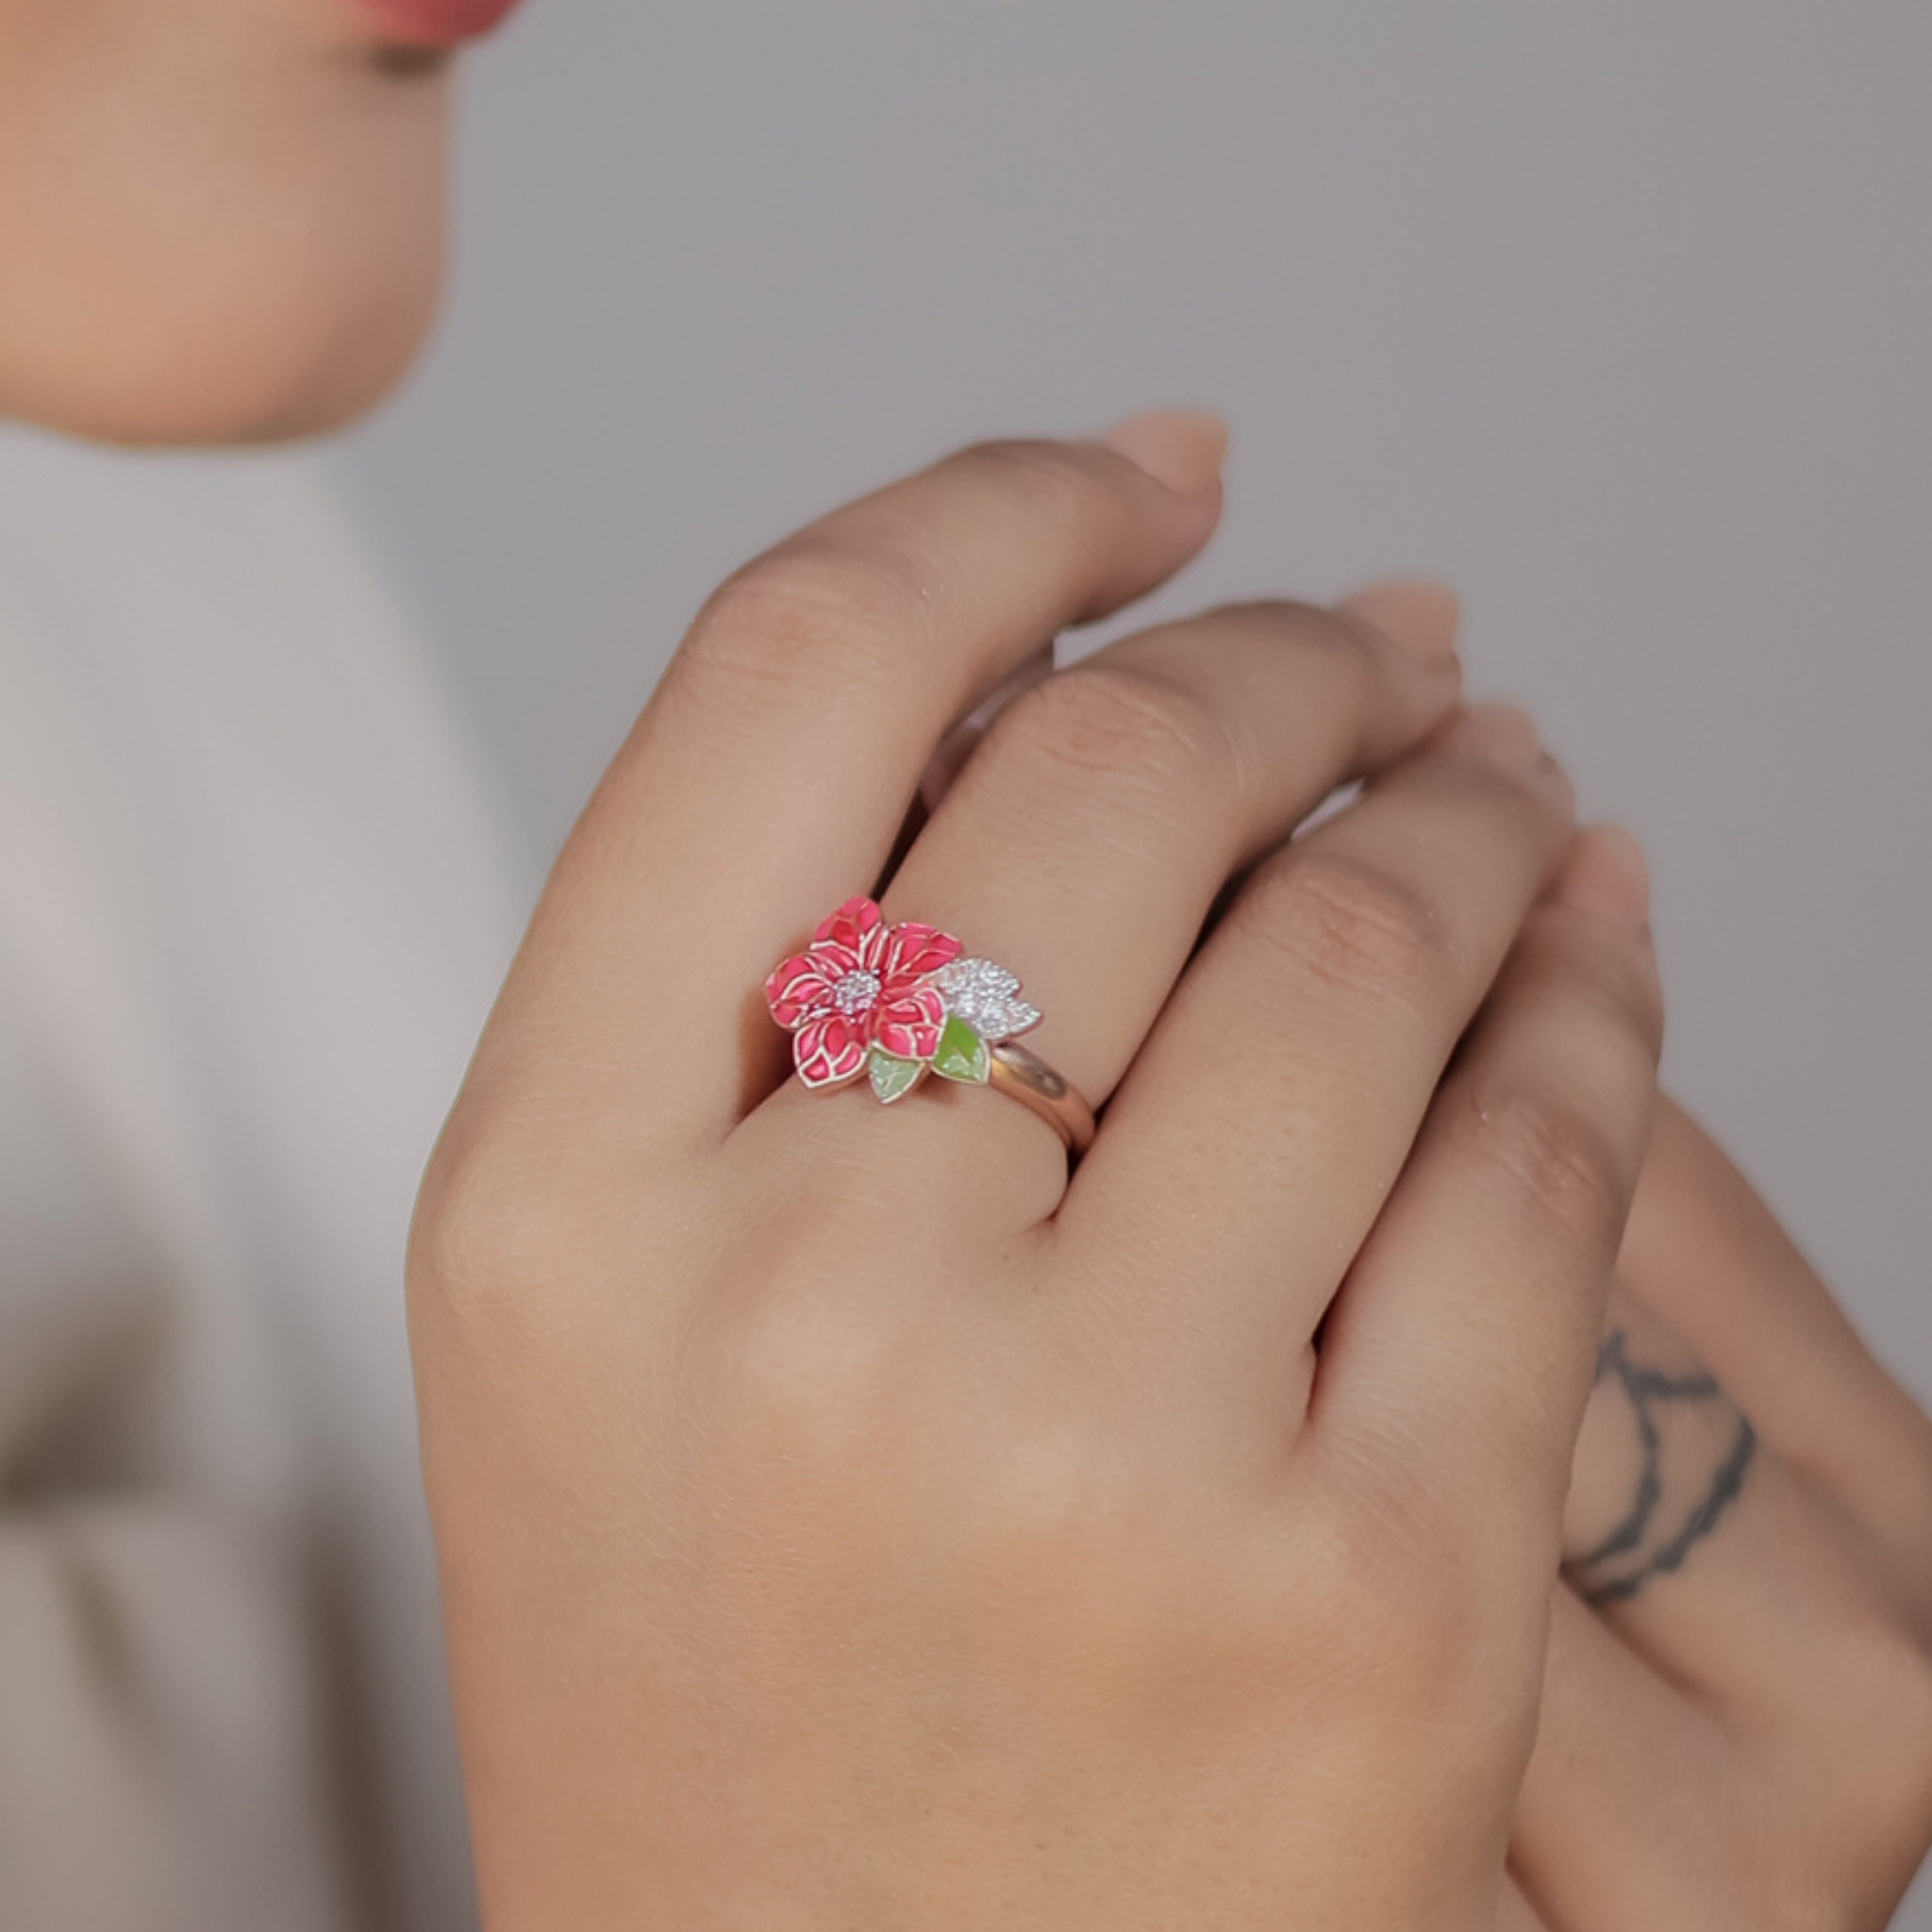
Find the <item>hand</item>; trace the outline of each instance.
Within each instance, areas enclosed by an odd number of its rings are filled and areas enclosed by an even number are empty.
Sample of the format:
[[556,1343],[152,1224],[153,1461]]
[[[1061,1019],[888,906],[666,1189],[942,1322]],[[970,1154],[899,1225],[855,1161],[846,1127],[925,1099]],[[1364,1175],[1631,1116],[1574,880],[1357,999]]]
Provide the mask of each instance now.
[[[1130,637],[1028,691],[1003,714],[891,877],[886,917],[936,922],[1025,974],[1043,1053],[1108,1114],[1075,1172],[1042,1122],[994,1094],[932,1082],[889,1110],[863,1091],[810,1093],[787,1072],[760,982],[822,913],[879,874],[922,769],[948,724],[1061,626],[1130,602],[1193,554],[1219,513],[1213,426],[1156,417],[1095,444],[985,446],[834,514],[739,574],[706,608],[560,857],[425,1180],[411,1248],[411,1325],[458,1721],[487,1923],[520,1927],[1490,1927],[1536,1711],[1572,1450],[1591,1381],[1608,1277],[1649,1125],[1659,1012],[1641,884],[1611,839],[1572,836],[1570,789],[1520,712],[1457,713],[1452,609],[1439,593],[1388,589],[1338,611],[1250,604]],[[1285,836],[1336,784],[1366,774],[1361,801],[1289,845]]]
[[[1634,1926],[1746,1932],[1780,1926],[1882,1927],[1932,1843],[1932,1423],[1871,1357],[1815,1274],[1720,1149],[1668,1098],[1647,1155],[1576,1457],[1563,1540],[1572,1561],[1558,1593],[1546,1705],[1515,1838],[1500,1932],[1624,1932]],[[927,783],[936,797],[982,732],[991,703],[948,740]],[[1784,1447],[1774,1447],[1724,1389],[1757,1390]],[[1723,1532],[1730,1582],[1710,1576],[1698,1546]],[[1016,687],[1047,674],[1046,657],[1029,662]],[[1541,1913],[1522,1890],[1526,1873],[1546,1905]],[[1672,1323],[1706,1338],[1701,1356]]]
[[1679,1108],[1660,1111],[1619,1267],[1596,1390],[1585,1413],[1565,1530],[1570,1577],[1557,1594],[1541,1728],[1521,1801],[1511,1857],[1524,1890],[1500,1923],[1568,1932],[1757,1932],[1797,1926],[1872,1932],[1886,1924],[1932,1840],[1932,1423],[1870,1356],[1817,1276],[1724,1155]]

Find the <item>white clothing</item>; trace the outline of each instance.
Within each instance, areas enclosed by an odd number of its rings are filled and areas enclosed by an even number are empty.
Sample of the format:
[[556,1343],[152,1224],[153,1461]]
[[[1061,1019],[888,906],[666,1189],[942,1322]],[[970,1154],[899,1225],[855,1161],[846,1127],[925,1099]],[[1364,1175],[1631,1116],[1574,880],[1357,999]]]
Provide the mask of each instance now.
[[308,456],[139,456],[85,449],[0,429],[0,1928],[9,1932],[451,1932],[475,1922],[416,1460],[399,1262],[415,1179],[512,945],[525,879],[515,842],[438,682]]

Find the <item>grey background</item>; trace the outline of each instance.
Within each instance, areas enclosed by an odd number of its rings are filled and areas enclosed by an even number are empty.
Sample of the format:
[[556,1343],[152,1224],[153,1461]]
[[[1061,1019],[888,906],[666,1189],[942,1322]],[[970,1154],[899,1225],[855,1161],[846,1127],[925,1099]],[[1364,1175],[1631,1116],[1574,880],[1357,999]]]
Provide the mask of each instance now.
[[333,455],[458,672],[546,851],[559,836],[700,598],[730,566],[803,518],[971,436],[1082,430],[1155,401],[1214,404],[1235,426],[1226,528],[1157,610],[1275,589],[1320,596],[1388,569],[1441,572],[1464,590],[1474,684],[1529,703],[1578,779],[1588,813],[1624,818],[1651,852],[1673,1023],[1666,1077],[1737,1151],[1900,1375],[1932,1397],[1932,1024],[1926,1017],[1932,730],[1932,10],[1924,6],[1400,0],[969,0],[941,8],[845,0],[807,8],[541,0],[475,63],[461,158],[461,243],[445,329],[404,399]]

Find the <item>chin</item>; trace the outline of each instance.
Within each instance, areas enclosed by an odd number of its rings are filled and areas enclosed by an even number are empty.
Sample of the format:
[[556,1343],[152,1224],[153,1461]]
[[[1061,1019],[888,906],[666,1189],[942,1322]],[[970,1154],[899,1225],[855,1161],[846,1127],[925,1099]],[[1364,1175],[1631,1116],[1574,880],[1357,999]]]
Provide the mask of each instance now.
[[148,86],[149,65],[132,70],[141,86],[114,90],[111,114],[95,89],[43,87],[33,99],[44,110],[0,131],[0,415],[99,441],[135,445],[261,443],[338,429],[379,401],[409,366],[434,320],[442,276],[449,76],[441,70],[398,72],[373,61],[314,55],[231,62],[225,41],[192,88]]
[[378,403],[408,370],[434,323],[441,277],[441,236],[431,231],[406,260],[366,265],[358,285],[338,272],[276,279],[253,263],[225,279],[165,287],[142,307],[83,304],[95,322],[38,341],[12,337],[0,319],[0,415],[79,438],[129,446],[260,444],[319,435],[346,425]]

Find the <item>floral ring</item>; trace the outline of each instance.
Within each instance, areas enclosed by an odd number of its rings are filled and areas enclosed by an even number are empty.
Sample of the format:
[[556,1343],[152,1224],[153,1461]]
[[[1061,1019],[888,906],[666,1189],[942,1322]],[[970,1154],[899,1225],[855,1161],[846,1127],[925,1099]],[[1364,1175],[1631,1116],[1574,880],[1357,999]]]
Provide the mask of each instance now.
[[1040,1023],[1041,1011],[1019,998],[1018,976],[990,959],[962,956],[961,941],[933,925],[917,923],[887,924],[873,899],[852,897],[820,923],[807,950],[785,958],[767,978],[764,991],[774,1021],[791,1032],[797,1075],[808,1090],[832,1089],[866,1076],[880,1102],[897,1102],[930,1073],[953,1081],[991,1086],[1024,1104],[1055,1127],[1071,1155],[1083,1153],[1095,1134],[1091,1109],[1074,1087],[1014,1037]]

